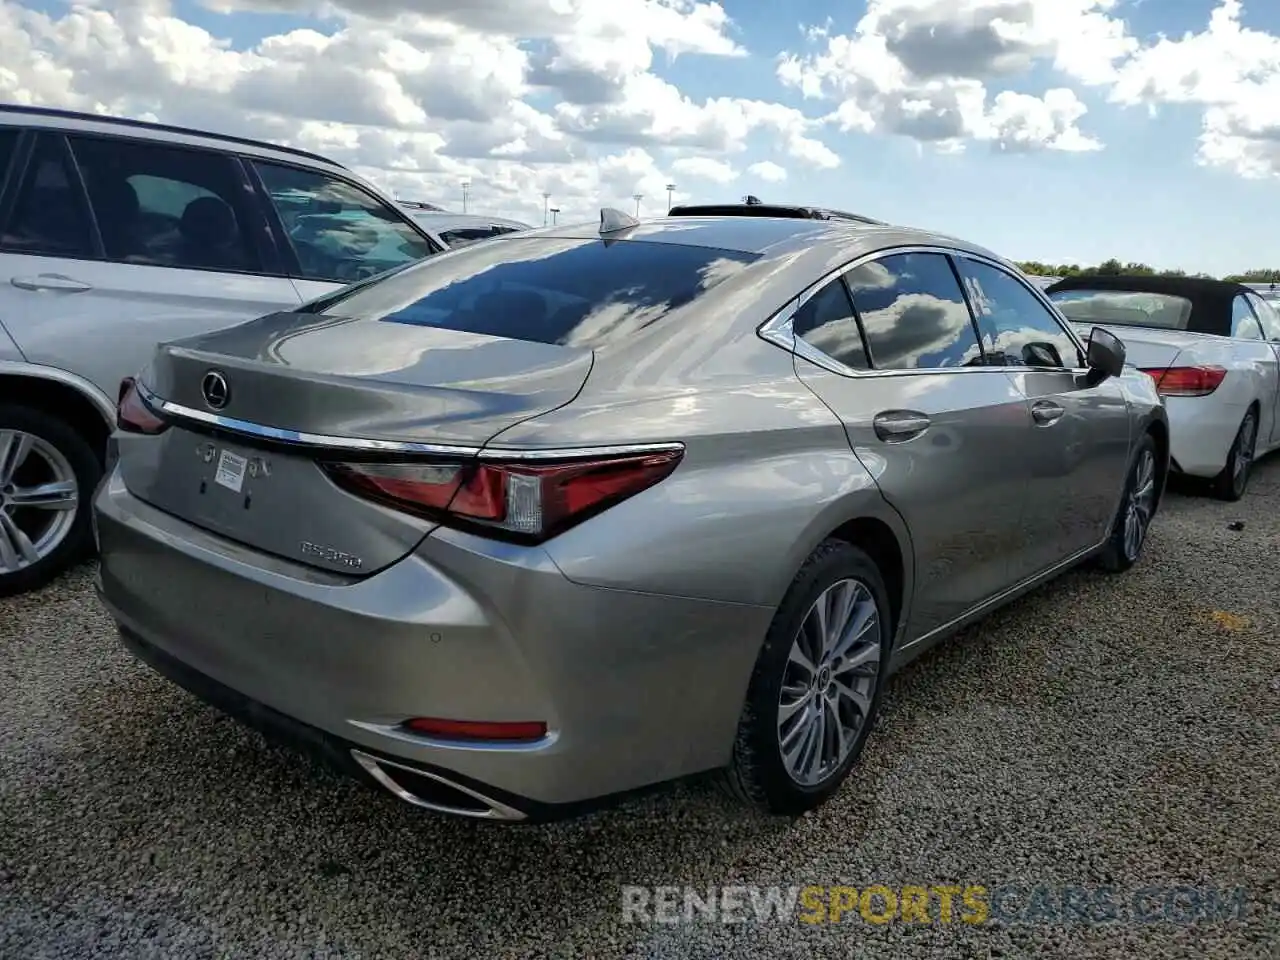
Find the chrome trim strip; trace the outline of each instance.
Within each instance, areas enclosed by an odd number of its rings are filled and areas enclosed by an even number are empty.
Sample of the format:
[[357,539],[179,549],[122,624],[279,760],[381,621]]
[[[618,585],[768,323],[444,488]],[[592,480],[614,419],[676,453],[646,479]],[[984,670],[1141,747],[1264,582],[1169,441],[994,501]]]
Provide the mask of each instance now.
[[[380,759],[353,748],[350,752],[354,759],[381,785],[398,798],[415,806],[445,814],[470,818],[515,821],[527,819],[525,814],[469,788],[453,782],[437,774],[408,765]],[[469,796],[488,808],[482,811],[469,810],[437,804],[420,798],[393,781],[382,768],[383,766],[406,771],[429,779]]]
[[371,452],[460,457],[476,457],[487,460],[543,462],[594,457],[616,457],[654,453],[683,451],[684,443],[664,442],[542,449],[510,448],[384,440],[317,434],[269,426],[201,411],[163,399],[139,383],[139,389],[148,403],[165,414],[179,420],[191,420],[232,433],[331,451]]
[[1087,373],[1089,368],[1021,366],[934,367],[903,370],[866,370],[850,368],[827,356],[795,336],[791,324],[795,314],[804,304],[831,281],[866,263],[888,256],[915,253],[927,253],[974,260],[1005,272],[1031,292],[1038,301],[1047,308],[1084,357],[1087,353],[1084,344],[1070,324],[1038,288],[1025,282],[1005,263],[996,258],[958,248],[933,245],[907,245],[879,249],[859,256],[842,266],[830,271],[802,291],[756,329],[760,337],[836,374],[861,378],[899,377],[906,376],[1024,372]]

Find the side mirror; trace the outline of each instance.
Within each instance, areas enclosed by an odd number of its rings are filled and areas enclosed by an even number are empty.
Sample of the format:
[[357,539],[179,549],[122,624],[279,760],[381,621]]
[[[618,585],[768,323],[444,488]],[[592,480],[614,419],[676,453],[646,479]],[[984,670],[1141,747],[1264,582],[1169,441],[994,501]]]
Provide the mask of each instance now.
[[1121,376],[1126,359],[1126,351],[1123,342],[1113,334],[1100,327],[1093,327],[1091,332],[1087,348],[1087,362],[1089,369],[1099,375],[1099,379]]

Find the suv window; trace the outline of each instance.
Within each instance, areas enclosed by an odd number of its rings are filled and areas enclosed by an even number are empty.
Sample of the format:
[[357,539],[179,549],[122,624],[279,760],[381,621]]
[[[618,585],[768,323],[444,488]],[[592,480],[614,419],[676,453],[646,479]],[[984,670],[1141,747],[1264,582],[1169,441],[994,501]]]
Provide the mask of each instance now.
[[0,128],[0,188],[4,185],[7,178],[7,173],[16,148],[20,133],[17,128]]
[[547,344],[596,347],[626,339],[745,269],[759,255],[697,246],[657,243],[612,243],[595,239],[512,238],[500,244],[466,245],[449,256],[429,258],[398,271],[313,301],[302,309],[326,315],[416,325]]
[[32,155],[12,213],[0,237],[0,245],[8,251],[47,256],[80,258],[95,256],[90,220],[82,194],[69,167],[68,158],[61,139],[54,136],[40,136]]
[[938,253],[893,254],[861,265],[845,274],[865,337],[872,366],[881,369],[921,369],[979,365],[983,361],[969,310],[947,257]]
[[1262,297],[1249,294],[1248,298],[1261,324],[1266,339],[1274,341],[1280,341],[1280,316],[1272,304]]
[[249,241],[241,189],[230,157],[215,153],[112,139],[74,136],[68,138],[85,183],[102,238],[107,259],[123,263],[232,272],[261,270],[261,263]]
[[1023,283],[1007,272],[987,264],[964,257],[956,257],[956,265],[965,285],[981,337],[987,364],[1005,366],[1058,367],[1075,368],[1085,365],[1077,346],[1058,320]]
[[1232,319],[1231,336],[1235,338],[1252,339],[1265,339],[1260,325],[1244,295],[1238,294],[1234,298],[1232,304]]
[[848,292],[843,281],[838,277],[816,293],[797,310],[792,321],[793,334],[824,354],[849,368],[866,369],[868,365],[865,346]]
[[311,171],[265,162],[254,162],[296,254],[302,279],[347,283],[367,278],[428,256],[435,252],[429,241],[410,225],[407,217],[369,193],[338,178]]

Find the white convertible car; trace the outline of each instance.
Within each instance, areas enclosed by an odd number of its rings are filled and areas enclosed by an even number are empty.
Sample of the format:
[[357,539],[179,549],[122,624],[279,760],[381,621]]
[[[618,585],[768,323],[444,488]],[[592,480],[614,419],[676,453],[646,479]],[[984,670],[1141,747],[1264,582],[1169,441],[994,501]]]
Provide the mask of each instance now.
[[1107,327],[1126,344],[1128,362],[1151,374],[1164,398],[1170,423],[1173,470],[1211,481],[1214,494],[1225,500],[1237,500],[1244,495],[1253,461],[1280,446],[1280,313],[1254,290],[1234,282],[1188,277],[1110,276],[1065,278],[1047,288],[1046,293],[1085,339],[1094,325]]

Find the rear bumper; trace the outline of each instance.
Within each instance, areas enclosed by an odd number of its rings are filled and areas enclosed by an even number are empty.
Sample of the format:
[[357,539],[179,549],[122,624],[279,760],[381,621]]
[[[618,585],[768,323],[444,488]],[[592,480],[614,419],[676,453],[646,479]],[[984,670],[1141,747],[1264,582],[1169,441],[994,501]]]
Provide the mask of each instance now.
[[1211,396],[1207,397],[1165,397],[1165,404],[1169,420],[1171,457],[1183,474],[1202,478],[1212,478],[1222,471],[1246,410],[1248,404],[1224,403]]
[[[727,764],[750,671],[773,611],[764,608],[610,590],[570,583],[540,548],[511,547],[443,530],[427,538],[415,552],[377,573],[356,581],[262,555],[154,510],[129,494],[115,472],[100,487],[95,506],[101,549],[99,593],[132,650],[162,673],[243,721],[324,757],[343,770],[370,779],[351,753],[402,764],[493,801],[488,807],[539,819],[582,808],[582,804]],[[398,724],[412,716],[495,721],[544,720],[549,734],[538,742],[506,745],[445,742],[407,733]],[[419,796],[429,787],[419,775],[408,792]]]

